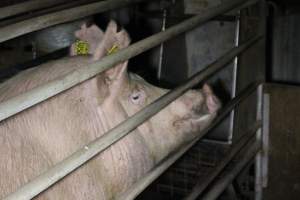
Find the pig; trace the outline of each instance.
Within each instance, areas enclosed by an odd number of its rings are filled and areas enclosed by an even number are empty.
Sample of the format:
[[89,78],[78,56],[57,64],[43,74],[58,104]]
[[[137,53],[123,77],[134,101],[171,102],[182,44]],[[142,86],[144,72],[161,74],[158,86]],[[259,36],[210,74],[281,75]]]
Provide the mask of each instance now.
[[[86,144],[99,137],[161,96],[170,91],[149,84],[138,75],[127,72],[128,60],[72,88],[20,113],[0,122],[0,195],[1,199],[35,177],[67,157]],[[129,134],[65,178],[39,195],[34,199],[49,200],[99,199],[104,200],[113,199],[127,190],[165,157],[185,143],[196,137],[198,133],[209,125],[216,116],[220,106],[220,102],[208,85],[204,85],[202,89],[191,90],[187,92]],[[126,48],[130,42],[129,34],[123,29],[119,31],[116,23],[112,20],[104,32],[95,25],[90,26],[84,25],[74,34],[89,46],[85,55],[76,55],[76,44],[71,45],[70,56],[59,60],[52,61],[22,72],[0,85],[0,103],[55,79],[62,77],[75,70],[100,60],[114,47],[118,49]]]

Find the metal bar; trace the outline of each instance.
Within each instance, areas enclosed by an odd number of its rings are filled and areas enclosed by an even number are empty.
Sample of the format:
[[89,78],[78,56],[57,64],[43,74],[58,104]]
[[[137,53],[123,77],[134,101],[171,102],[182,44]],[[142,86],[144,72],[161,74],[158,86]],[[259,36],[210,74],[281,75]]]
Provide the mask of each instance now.
[[[160,48],[159,57],[157,77],[158,80],[161,81],[161,74],[163,61],[164,49],[164,43],[161,43]],[[165,8],[163,11],[162,26],[162,31],[165,31],[166,27],[167,14],[167,10]]]
[[252,143],[251,147],[246,148],[247,152],[240,155],[237,157],[239,158],[237,162],[232,164],[232,168],[230,168],[227,172],[227,170],[222,173],[219,180],[214,183],[213,184],[212,188],[200,199],[205,200],[213,200],[218,198],[218,197],[234,179],[247,164],[252,160],[253,160],[258,151],[261,149],[261,144],[258,142],[254,142],[256,143]]
[[28,1],[0,8],[0,14],[1,12],[0,19],[1,19],[19,14],[39,9],[48,7],[62,3],[65,3],[65,0],[31,0],[29,1]]
[[5,26],[12,24],[29,19],[39,16],[55,12],[70,8],[88,4],[96,2],[98,0],[77,0],[75,1],[70,1],[66,2],[63,4],[54,5],[50,7],[45,8],[41,10],[35,10],[32,12],[26,13],[5,19],[0,21],[0,27]]
[[208,186],[222,171],[231,160],[240,152],[242,148],[248,144],[255,136],[257,131],[261,126],[262,125],[260,121],[259,121],[254,124],[254,126],[250,128],[238,142],[231,147],[231,149],[226,155],[223,160],[218,163],[213,172],[207,176],[207,178],[198,182],[193,188],[191,193],[186,197],[185,196],[184,200],[195,200]]
[[262,133],[263,131],[262,140],[263,147],[262,150],[262,184],[263,188],[266,188],[268,185],[268,172],[269,158],[268,153],[269,155],[269,133],[270,107],[270,94],[266,94],[266,92],[263,97],[263,122]]
[[[102,72],[119,63],[127,60],[158,45],[163,42],[194,28],[212,18],[227,11],[244,2],[244,0],[234,0],[223,4],[206,12],[204,12],[190,19],[171,27],[163,32],[153,35],[126,48],[116,53],[103,58],[99,61],[92,64],[89,67],[85,66],[77,70],[76,70],[64,77],[56,79],[46,84],[33,89],[25,93],[10,99],[0,104],[0,121],[20,112],[28,108],[64,91],[86,80],[91,78],[101,72]],[[102,4],[97,11],[105,9],[108,9],[108,5],[110,5],[110,8],[121,4],[116,4],[119,0],[115,0],[113,5],[107,4],[113,0],[104,2],[106,5]],[[121,0],[123,2],[128,2],[124,0]],[[85,13],[89,11],[84,10]]]
[[243,5],[237,7],[230,12],[234,12],[233,13],[244,9],[254,5],[260,1],[262,0],[248,0],[250,1],[246,1]]
[[235,200],[239,200],[238,196],[237,195],[234,187],[233,184],[231,184],[227,187],[226,192],[228,195],[228,199]]
[[59,24],[90,16],[94,14],[103,12],[111,10],[129,5],[133,3],[145,2],[147,0],[106,0],[102,1],[64,10],[52,13],[26,20],[0,28],[0,42],[2,42],[16,37],[48,27]]
[[226,107],[224,107],[222,111],[209,127],[208,127],[199,134],[192,142],[177,150],[154,168],[146,175],[136,183],[128,190],[124,193],[117,197],[116,200],[129,200],[133,199],[138,196],[141,192],[157,178],[179,158],[193,146],[203,137],[211,130],[217,126],[232,110],[234,108],[242,101],[245,99],[254,92],[257,86],[258,85],[252,85],[239,94],[241,95],[236,97],[231,101],[228,103]]
[[[233,65],[232,76],[232,85],[231,90],[232,88],[231,98],[234,98],[236,95],[237,86],[236,88],[237,82],[237,77],[238,61],[239,61],[238,57],[235,57]],[[236,23],[235,38],[235,46],[239,46],[240,38],[240,11],[238,11]],[[234,131],[234,124],[235,114],[235,110],[233,110],[230,115],[229,133],[230,135],[228,139],[230,143],[232,142]]]
[[[261,151],[256,155],[255,162],[255,200],[261,200],[262,198],[262,153]],[[258,87],[257,92],[257,114],[256,119],[258,120],[262,120],[262,113],[263,95],[263,86],[262,84]],[[256,138],[258,143],[262,144],[262,129],[260,128],[261,129],[257,130]]]
[[204,70],[203,70],[192,77],[184,84],[169,92],[140,111],[103,135],[77,151],[70,156],[54,166],[49,170],[42,174],[23,186],[18,190],[2,200],[20,200],[31,199],[76,169],[99,153],[101,152],[128,134],[145,121],[150,118],[189,89],[213,74],[220,70],[234,58],[234,57],[247,49],[260,39],[260,37],[255,37],[239,47],[232,48],[234,49],[226,54],[218,60],[210,65]]

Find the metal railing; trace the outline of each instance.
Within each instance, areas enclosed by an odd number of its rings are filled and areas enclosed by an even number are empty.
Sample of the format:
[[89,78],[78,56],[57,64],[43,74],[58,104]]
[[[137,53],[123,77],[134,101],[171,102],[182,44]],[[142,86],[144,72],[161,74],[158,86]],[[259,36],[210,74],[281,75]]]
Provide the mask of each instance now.
[[[234,48],[203,70],[192,77],[184,84],[164,95],[137,113],[92,142],[77,151],[45,172],[24,185],[15,192],[8,195],[4,200],[26,200],[34,197],[81,166],[95,156],[113,144],[121,139],[184,93],[189,89],[222,69],[238,55],[260,40],[264,36],[256,36],[238,47]],[[231,0],[217,7],[208,10],[198,15],[169,28],[162,32],[151,36],[128,47],[116,53],[103,58],[102,60],[83,68],[74,71],[62,78],[56,79],[46,84],[33,89],[23,94],[19,95],[4,102],[0,103],[0,121],[16,114],[72,87],[87,80],[119,63],[127,60],[160,44],[165,41],[170,39],[196,27],[219,15],[229,11],[248,2],[244,0]],[[89,15],[127,5],[134,3],[141,2],[144,0],[110,0],[61,11],[10,25],[6,27],[0,28],[0,42],[37,30],[53,25],[83,17],[84,16],[76,17],[79,13],[84,13],[83,15]],[[138,194],[192,146],[199,139],[221,121],[238,104],[255,90],[256,86],[254,86],[237,97],[234,98],[212,124],[198,136],[196,140],[181,148],[177,153],[173,154],[163,162],[157,166],[127,192],[118,198],[121,199],[132,199]],[[69,16],[63,16],[67,11]]]
[[0,8],[0,14],[1,12],[0,19],[1,19],[28,12],[35,10],[57,5],[66,1],[64,0],[29,0],[31,1],[27,1],[20,3]]
[[[46,84],[33,89],[23,94],[10,99],[8,101],[0,103],[0,121],[24,110],[64,91],[102,72],[119,63],[127,60],[156,46],[170,39],[196,27],[219,15],[232,9],[244,3],[244,0],[234,0],[223,4],[222,5],[184,21],[183,22],[169,28],[163,32],[153,35],[130,46],[114,54],[108,56],[93,64],[88,67],[84,67],[74,71],[63,78],[56,79]],[[115,6],[117,0],[111,0]],[[0,39],[2,35],[2,31],[0,27]],[[106,3],[104,7],[111,7]],[[111,1],[104,1],[109,2]]]
[[147,0],[105,0],[107,1],[102,1],[85,5],[80,6],[59,11],[52,13],[36,17],[19,22],[9,25],[0,28],[0,42],[1,42],[32,32],[55,25],[72,21],[103,12],[130,5],[130,4],[144,2]]

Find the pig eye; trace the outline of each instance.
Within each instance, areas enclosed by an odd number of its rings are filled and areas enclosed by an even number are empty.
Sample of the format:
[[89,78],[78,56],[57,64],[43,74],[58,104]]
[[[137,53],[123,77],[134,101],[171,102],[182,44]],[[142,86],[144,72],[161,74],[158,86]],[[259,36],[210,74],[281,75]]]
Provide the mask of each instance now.
[[145,96],[146,96],[144,92],[145,91],[139,90],[141,91],[136,91],[131,94],[130,96],[130,100],[133,104],[138,105],[139,105],[143,104],[145,100]]

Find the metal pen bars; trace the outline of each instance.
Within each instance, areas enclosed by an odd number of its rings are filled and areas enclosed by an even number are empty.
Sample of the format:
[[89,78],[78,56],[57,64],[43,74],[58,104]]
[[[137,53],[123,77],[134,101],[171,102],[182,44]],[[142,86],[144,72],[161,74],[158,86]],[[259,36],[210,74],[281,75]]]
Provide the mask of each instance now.
[[[103,58],[101,61],[96,62],[88,67],[83,67],[80,69],[76,70],[64,77],[52,81],[45,85],[40,86],[29,91],[23,94],[10,99],[0,104],[0,121],[20,112],[47,99],[76,85],[102,72],[119,63],[127,60],[156,46],[170,39],[196,27],[221,14],[225,12],[229,11],[237,6],[241,5],[246,1],[242,0],[230,0],[229,2],[215,8],[209,10],[169,28],[163,32],[153,35],[130,46],[116,53]],[[113,7],[107,3],[105,3],[101,10]],[[112,0],[104,2],[112,2],[115,7],[117,2],[120,0]],[[0,27],[0,42],[3,38],[2,30]],[[10,31],[9,29],[9,35],[13,35]]]
[[[163,162],[159,164],[153,169],[145,176],[136,183],[128,190],[120,196],[115,199],[117,200],[128,200],[133,199],[138,196],[141,192],[157,178],[169,167],[179,158],[200,140],[204,136],[211,130],[216,127],[219,123],[223,121],[228,114],[238,105],[255,91],[258,85],[259,84],[254,84],[245,89],[245,90],[226,105],[222,110],[222,111],[209,127],[204,130],[192,141],[186,145],[182,147],[166,158]],[[230,158],[224,158],[218,167],[220,170],[216,169],[214,174],[210,174],[210,176],[200,184],[195,186],[195,187],[187,199],[193,199],[198,197],[198,196],[219,173],[237,152],[249,139],[249,136],[246,135],[246,137],[243,137],[233,149],[228,156]],[[261,122],[257,122],[248,132],[251,140],[252,136],[252,132],[257,130],[261,126]]]
[[[47,171],[23,186],[15,192],[7,196],[4,200],[26,200],[34,197],[61,179],[116,142],[121,139],[145,121],[154,115],[185,92],[192,87],[220,70],[236,56],[243,52],[262,38],[262,36],[256,36],[238,47],[236,47],[209,66],[204,70],[198,73],[182,85],[158,99],[151,104],[108,132],[103,136],[93,141]],[[129,59],[156,46],[165,41],[194,28],[223,13],[229,11],[238,6],[242,5],[248,1],[242,0],[233,0],[224,3],[220,6],[211,9],[174,26],[160,33],[154,35],[136,43],[91,65],[87,67],[77,70],[62,78],[53,81],[45,85],[36,88],[0,104],[0,121],[18,113],[47,99],[76,85],[121,62]],[[106,10],[112,9],[132,3],[142,2],[142,0],[110,0],[79,7],[70,9],[63,11],[57,12],[58,16],[49,14],[46,22],[44,16],[36,18],[31,22],[28,20],[2,28],[0,28],[0,41],[4,41],[17,36],[56,24],[77,19],[76,14],[83,13],[86,15],[88,9],[90,15]],[[192,143],[181,150],[180,153],[173,157],[175,160],[191,147]],[[163,164],[159,166],[161,170],[167,169],[161,166],[170,166],[173,161],[168,164]],[[224,112],[221,116],[234,109],[230,107],[231,110]],[[69,16],[64,16],[64,12],[68,12]],[[151,184],[151,180],[144,184],[146,185]],[[202,133],[208,132],[211,128],[206,130]],[[28,23],[33,23],[27,28]]]
[[130,5],[130,4],[143,2],[147,0],[105,0],[107,1],[102,1],[85,5],[80,6],[59,11],[44,15],[36,17],[19,22],[9,25],[0,28],[0,42],[1,42],[32,32],[48,27],[55,25],[72,21],[93,15],[97,13],[103,12]]
[[9,17],[20,14],[38,9],[44,8],[56,5],[65,2],[65,0],[31,0],[29,1],[28,1],[12,5],[0,8],[0,14],[1,12],[0,19],[1,19]]

